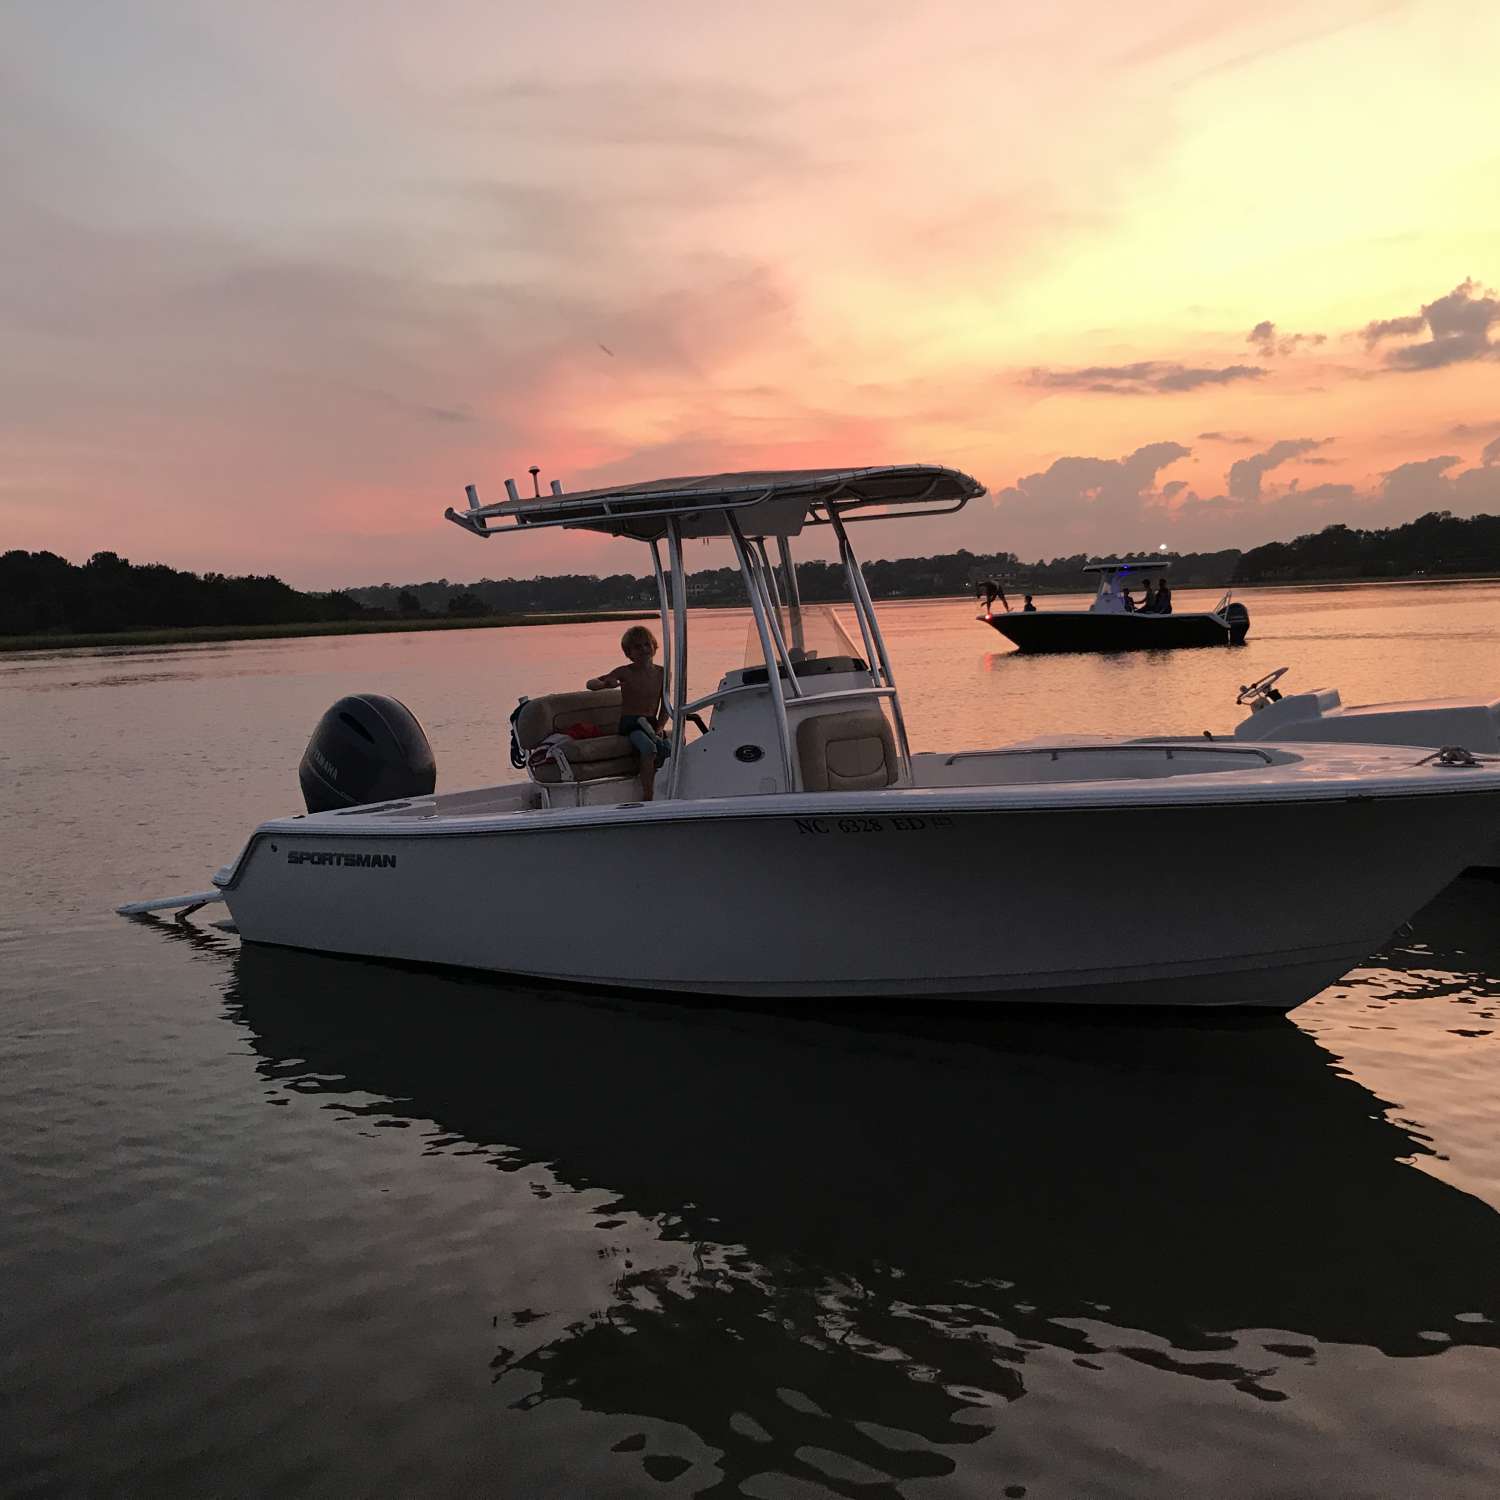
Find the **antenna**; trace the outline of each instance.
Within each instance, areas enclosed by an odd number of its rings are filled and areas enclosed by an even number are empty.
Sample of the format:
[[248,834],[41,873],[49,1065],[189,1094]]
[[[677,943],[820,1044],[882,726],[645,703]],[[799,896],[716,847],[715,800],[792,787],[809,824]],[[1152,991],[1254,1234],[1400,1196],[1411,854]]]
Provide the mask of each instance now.
[[540,494],[538,477],[540,472],[539,466],[531,465],[528,470],[533,479],[534,497],[539,498]]

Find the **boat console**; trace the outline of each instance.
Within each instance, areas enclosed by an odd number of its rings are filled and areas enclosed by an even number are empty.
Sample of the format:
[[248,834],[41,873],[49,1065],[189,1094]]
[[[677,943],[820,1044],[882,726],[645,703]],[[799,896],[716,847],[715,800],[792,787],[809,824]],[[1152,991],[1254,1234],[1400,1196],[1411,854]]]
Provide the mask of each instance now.
[[[785,699],[792,725],[794,786],[788,788],[776,746],[776,728],[768,670],[764,665],[736,668],[725,674],[713,692],[683,706],[675,796],[679,798],[734,797],[795,790],[858,790],[894,785],[906,776],[892,726],[871,686],[868,666],[855,654],[807,655],[790,663],[803,693]],[[558,692],[521,701],[513,720],[514,758],[538,790],[541,807],[590,806],[637,800],[641,795],[636,752],[617,731],[619,691]]]

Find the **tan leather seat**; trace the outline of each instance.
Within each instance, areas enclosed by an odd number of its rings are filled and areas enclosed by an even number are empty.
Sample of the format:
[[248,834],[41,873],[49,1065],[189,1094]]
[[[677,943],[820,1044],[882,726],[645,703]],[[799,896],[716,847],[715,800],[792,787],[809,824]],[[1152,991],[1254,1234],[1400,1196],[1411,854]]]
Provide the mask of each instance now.
[[[515,723],[517,743],[527,754],[537,749],[550,734],[565,733],[570,727],[582,723],[606,731],[597,737],[571,740],[560,748],[578,782],[638,774],[638,756],[627,738],[616,733],[620,717],[620,691],[612,688],[600,691],[575,691],[540,696],[524,703]],[[555,784],[563,779],[561,768],[550,758],[528,768],[533,781]]]
[[885,787],[897,780],[898,762],[892,731],[884,714],[871,707],[818,715],[804,719],[798,727],[796,739],[803,790],[808,791],[851,791]]

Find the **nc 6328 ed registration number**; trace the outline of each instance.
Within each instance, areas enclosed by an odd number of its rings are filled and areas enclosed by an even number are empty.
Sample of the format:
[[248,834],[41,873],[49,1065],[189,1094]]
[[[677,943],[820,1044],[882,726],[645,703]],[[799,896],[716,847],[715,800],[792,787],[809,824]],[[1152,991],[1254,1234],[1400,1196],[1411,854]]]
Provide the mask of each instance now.
[[793,820],[797,832],[802,835],[811,836],[850,834],[912,833],[952,827],[954,819],[945,815],[903,816],[881,817],[859,816],[798,818]]

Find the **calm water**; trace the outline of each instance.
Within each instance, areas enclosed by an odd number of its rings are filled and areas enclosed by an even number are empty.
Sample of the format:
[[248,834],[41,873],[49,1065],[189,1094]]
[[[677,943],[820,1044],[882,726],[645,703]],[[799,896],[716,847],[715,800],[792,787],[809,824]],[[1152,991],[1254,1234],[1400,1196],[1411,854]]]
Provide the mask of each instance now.
[[[1360,969],[1280,1023],[1213,1027],[805,1018],[610,999],[251,948],[204,925],[128,924],[109,914],[117,901],[202,887],[260,817],[297,807],[295,767],[312,724],[334,696],[363,688],[395,693],[428,725],[443,787],[507,777],[503,725],[516,696],[571,685],[615,660],[612,627],[560,627],[0,658],[0,1194],[0,1493],[209,1495],[1484,1496],[1500,1493],[1500,926],[1500,883],[1462,878]],[[1290,686],[1338,685],[1348,702],[1445,693],[1500,695],[1500,585],[1254,593],[1248,647],[1131,658],[1018,658],[959,601],[884,610],[917,748],[963,748],[1047,731],[1227,731],[1239,682],[1290,663]],[[697,621],[695,684],[740,657],[745,620],[718,614]],[[505,922],[504,890],[480,919]]]

